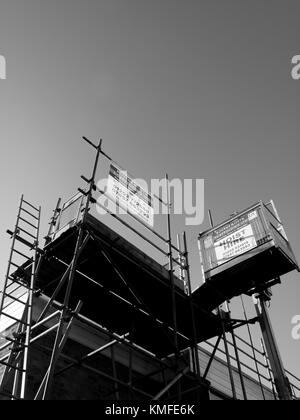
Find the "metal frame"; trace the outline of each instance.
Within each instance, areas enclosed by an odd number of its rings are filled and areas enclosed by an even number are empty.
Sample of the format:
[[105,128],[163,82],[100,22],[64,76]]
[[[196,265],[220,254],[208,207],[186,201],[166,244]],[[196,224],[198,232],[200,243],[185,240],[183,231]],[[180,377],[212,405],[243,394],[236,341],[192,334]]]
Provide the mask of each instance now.
[[[27,321],[24,348],[14,360],[14,364],[7,366],[7,375],[12,365],[16,371],[11,399],[27,399],[26,388],[30,346],[37,343],[41,338],[54,333],[55,339],[50,351],[50,362],[34,399],[39,400],[51,399],[51,389],[55,377],[77,366],[82,366],[105,378],[113,383],[113,393],[117,401],[121,398],[121,392],[124,387],[130,391],[132,398],[137,394],[145,398],[157,401],[161,399],[173,399],[171,390],[176,388],[176,394],[179,399],[189,391],[181,389],[181,378],[191,379],[191,390],[197,390],[207,377],[220,343],[223,338],[226,357],[232,389],[233,398],[237,400],[229,347],[233,345],[241,381],[243,384],[242,363],[239,359],[239,352],[234,329],[257,321],[247,319],[245,313],[245,320],[236,320],[226,316],[219,310],[223,330],[214,348],[208,365],[201,377],[199,354],[196,331],[196,323],[192,291],[186,233],[182,235],[183,251],[179,240],[177,246],[172,244],[171,211],[169,188],[169,176],[165,175],[167,202],[158,197],[154,197],[167,207],[166,223],[167,231],[167,238],[142,223],[149,232],[162,242],[163,246],[159,246],[153,241],[116,215],[109,213],[116,219],[167,258],[170,284],[170,293],[172,304],[172,328],[174,355],[162,359],[134,344],[134,323],[131,331],[125,331],[122,336],[106,329],[92,320],[86,318],[80,312],[83,302],[78,302],[76,308],[70,308],[70,300],[72,293],[75,274],[79,272],[78,262],[82,253],[90,239],[95,241],[100,252],[113,268],[118,278],[127,288],[134,300],[134,310],[146,310],[153,322],[157,322],[156,318],[120,269],[104,243],[96,238],[84,223],[90,210],[90,205],[95,204],[94,191],[106,194],[97,188],[95,180],[100,156],[114,162],[102,149],[102,139],[97,146],[85,137],[83,139],[97,152],[91,178],[82,177],[89,187],[85,190],[78,189],[83,198],[79,207],[75,225],[77,226],[77,241],[72,260],[69,264],[60,261],[66,268],[48,302],[34,325],[32,325],[32,309],[34,293],[42,293],[35,289],[35,280],[41,263],[45,257],[44,252],[38,246],[38,239],[33,244],[21,237],[17,222],[13,237],[12,251],[17,241],[31,247],[34,252],[27,310],[23,313]],[[180,351],[178,344],[177,311],[176,307],[174,273],[175,267],[179,267],[182,279],[186,281],[191,310],[191,319],[193,326],[193,335],[190,339],[192,369],[186,359],[185,353]],[[75,320],[91,327],[107,337],[108,343],[90,352],[76,360],[65,356],[63,351]],[[133,375],[135,354],[139,354],[157,364],[159,368],[142,378],[134,380]],[[112,376],[86,364],[88,360],[108,349],[111,350]],[[125,346],[128,350],[128,382],[120,381],[114,347],[118,345]],[[162,376],[163,386],[154,396],[137,387],[137,384],[158,374]],[[45,245],[49,244],[57,233],[63,209],[59,200],[52,216]],[[64,368],[57,370],[57,362],[61,356],[71,362]],[[62,304],[56,303],[56,298],[65,287],[64,298]],[[231,331],[233,344],[228,341],[225,331]],[[158,325],[163,332],[167,327],[162,323]],[[96,283],[94,279],[85,276],[87,280]],[[134,220],[140,222],[132,213],[131,216]],[[20,337],[25,333],[20,327]],[[257,362],[257,372],[260,380],[260,375]],[[53,307],[55,311],[49,315],[49,312]],[[244,388],[244,399],[248,398]],[[6,395],[6,391],[2,388],[1,392]],[[3,309],[3,298],[0,308]],[[213,219],[210,212],[211,225]],[[255,351],[251,341],[254,356]],[[19,209],[18,221],[21,214]],[[45,328],[41,333],[40,327]],[[49,326],[49,322],[55,324]],[[10,266],[8,272],[12,271]]]
[[[20,203],[15,228],[13,232],[7,231],[12,237],[12,242],[7,271],[4,284],[0,307],[0,314],[1,320],[7,318],[17,322],[19,325],[14,339],[9,339],[7,344],[11,344],[11,351],[1,358],[0,364],[6,366],[0,382],[0,392],[5,385],[6,378],[13,375],[13,383],[11,392],[7,393],[12,400],[24,399],[26,394],[29,355],[32,326],[33,296],[35,289],[35,282],[39,267],[37,260],[40,251],[38,247],[39,243],[40,224],[41,214],[41,207],[36,207],[24,199],[22,194]],[[22,272],[22,263],[31,264],[31,271],[30,275],[29,286],[25,288],[18,278],[18,272]],[[7,312],[14,302],[16,302],[23,307],[23,313],[20,319],[16,318]],[[24,253],[24,246],[29,249],[32,256]],[[19,298],[28,295],[24,302]],[[20,250],[21,243],[23,248]]]
[[[263,336],[268,355],[266,360],[266,364],[271,364],[272,368],[272,374],[269,368],[269,380],[274,391],[276,387],[277,392],[273,392],[275,398],[279,397],[279,399],[286,400],[291,400],[297,388],[291,386],[285,372],[267,311],[265,301],[270,299],[268,290],[276,284],[281,283],[280,278],[276,278],[261,287],[256,287],[248,293],[250,297],[257,293],[260,306],[257,301],[255,305],[257,316],[253,321],[259,321],[261,328],[261,332]],[[239,214],[242,215],[250,211],[255,208],[259,208],[262,216],[265,230],[270,233],[270,236],[275,242],[274,233],[275,229],[283,240],[288,244],[287,236],[274,203],[272,200],[265,205],[262,201]],[[236,355],[236,361],[241,382],[243,397],[246,401],[247,396],[242,374],[241,365],[238,352],[238,347],[236,344],[236,339],[233,329],[231,332],[234,350]],[[262,391],[263,398],[265,399],[264,391],[262,385],[257,362],[255,356],[255,352],[249,324],[252,322],[247,319],[244,303],[242,299],[244,314],[250,340],[259,381]],[[223,338],[229,373],[234,398],[236,397],[231,370],[230,355],[228,351],[228,345],[226,342],[226,335],[224,331]],[[198,243],[201,267],[205,283],[204,266],[204,261],[200,239],[201,234],[198,239]],[[266,211],[275,219],[278,224],[278,228],[268,221],[266,215]],[[211,232],[214,228],[214,224],[211,210],[209,210],[210,229],[205,232]],[[228,308],[228,316],[230,320],[229,302],[227,300],[226,304]],[[232,219],[219,225],[223,226]],[[295,262],[295,268],[299,269]],[[214,349],[213,355],[216,353]]]
[[[35,336],[27,331],[26,346],[26,367],[27,369],[29,345],[50,333],[56,332],[50,363],[46,373],[35,396],[36,400],[46,400],[50,398],[54,376],[63,372],[55,372],[56,364],[62,352],[75,318],[82,320],[80,313],[82,302],[78,302],[77,308],[73,312],[69,307],[70,298],[78,262],[80,255],[88,241],[92,236],[86,229],[84,223],[79,223],[77,242],[72,261],[67,267],[55,291],[39,317],[35,326],[32,331],[36,331],[38,327],[45,326],[49,320],[58,316],[58,323]],[[173,328],[175,359],[163,363],[158,357],[152,356],[154,360],[162,364],[164,369],[170,370],[176,374],[178,361],[182,359],[178,347],[178,333],[176,319],[177,314],[175,304],[175,285],[173,276],[174,264],[182,264],[173,257],[173,251],[179,252],[183,259],[183,253],[172,244],[170,211],[167,213],[168,238],[164,239],[159,233],[153,232],[159,239],[164,241],[168,248],[168,252],[158,249],[169,259],[169,273],[172,286],[170,289],[173,303],[173,316],[174,324]],[[112,161],[101,149],[102,139],[97,146],[86,138],[83,139],[97,151],[92,175],[90,179],[82,177],[88,184],[88,191],[78,190],[86,196],[82,221],[84,221],[90,209],[90,204],[95,202],[93,196],[96,186],[95,180],[99,159],[101,154]],[[121,281],[128,287],[135,299],[138,306],[145,307],[144,303],[140,299],[117,267],[116,263],[111,259],[106,249],[97,241],[100,246],[100,251],[112,264]],[[134,344],[132,340],[128,342],[124,337],[115,337],[110,346],[122,341],[130,350],[129,371],[129,386],[132,386],[132,371],[133,367],[132,352],[138,349]],[[50,223],[49,232],[45,239],[47,245],[51,239],[62,212],[60,208],[61,200],[59,200]],[[63,304],[54,315],[46,316],[50,308],[55,305],[56,297],[64,285],[66,289]],[[34,283],[32,279],[29,289],[30,294],[29,309],[26,315],[31,327],[32,317],[32,301],[34,290]],[[75,363],[81,363],[104,350],[107,346],[88,354]],[[25,388],[26,379],[25,372],[22,371],[22,391],[19,398],[26,399]],[[170,209],[168,179],[166,175],[168,203],[159,200]],[[37,272],[35,261],[32,267],[33,279]],[[13,240],[13,248],[19,231],[15,229]],[[122,382],[117,380],[117,371],[114,367],[114,379],[117,384]],[[40,262],[44,256],[37,245],[35,251],[40,253]],[[190,370],[186,367],[182,376]],[[185,266],[181,268],[187,271],[189,267]],[[151,245],[155,246],[154,242],[148,241]],[[172,386],[167,384],[167,390]],[[153,321],[155,321],[154,315],[152,315]],[[139,349],[145,355],[145,351]],[[161,324],[162,329],[166,328]],[[74,366],[69,365],[68,369]],[[15,369],[18,371],[18,365]],[[161,395],[165,394],[164,390]]]

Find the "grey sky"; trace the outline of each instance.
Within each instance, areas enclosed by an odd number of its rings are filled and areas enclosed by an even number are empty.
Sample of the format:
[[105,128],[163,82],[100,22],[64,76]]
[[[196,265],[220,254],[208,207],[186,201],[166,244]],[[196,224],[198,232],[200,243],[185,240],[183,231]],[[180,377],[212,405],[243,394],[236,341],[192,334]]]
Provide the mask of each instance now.
[[[0,80],[0,135],[1,143],[0,166],[2,205],[0,252],[2,278],[6,265],[10,243],[4,232],[14,224],[20,194],[24,192],[29,200],[42,204],[44,211],[44,228],[58,195],[69,197],[80,184],[79,176],[90,168],[92,156],[79,140],[83,134],[95,139],[103,136],[105,150],[138,177],[161,177],[167,172],[175,178],[206,178],[206,208],[212,208],[217,221],[262,199],[274,198],[296,254],[300,261],[299,125],[300,81],[294,81],[290,76],[292,57],[300,52],[299,18],[300,6],[298,1],[182,0],[25,0],[2,0],[0,7],[0,51],[7,59],[7,81]],[[276,288],[271,313],[286,366],[300,376],[299,357],[300,342],[291,339],[291,317],[300,313],[299,295],[300,290],[299,275],[295,273],[284,277],[283,285]],[[196,238],[199,230],[205,230],[207,223],[202,226],[188,230],[192,255],[194,283],[198,281],[198,260],[196,256]]]

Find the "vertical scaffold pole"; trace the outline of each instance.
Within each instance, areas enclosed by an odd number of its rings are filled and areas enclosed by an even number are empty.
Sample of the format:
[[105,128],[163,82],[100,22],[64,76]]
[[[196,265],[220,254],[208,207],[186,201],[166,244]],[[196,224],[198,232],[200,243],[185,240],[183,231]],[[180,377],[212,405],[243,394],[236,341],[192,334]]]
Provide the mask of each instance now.
[[[169,265],[169,275],[171,284],[172,306],[173,325],[174,331],[174,336],[175,358],[177,367],[179,370],[179,360],[180,356],[178,338],[177,308],[176,301],[176,295],[174,275],[173,254],[172,243],[171,220],[171,207],[170,198],[169,177],[167,173],[165,178],[166,182],[166,186],[167,206],[167,227],[168,237],[167,244],[168,242]],[[178,390],[179,400],[180,402],[182,397],[181,390],[181,383],[179,380],[177,384]]]
[[23,362],[23,370],[21,384],[21,391],[20,395],[21,399],[24,399],[26,395],[27,377],[28,373],[29,353],[29,349],[31,337],[32,320],[33,308],[33,302],[35,283],[36,283],[37,271],[38,248],[39,242],[38,244],[40,229],[41,211],[41,207],[39,207],[39,214],[37,230],[37,240],[35,244],[35,248],[33,261],[31,269],[31,276],[28,297],[27,310],[26,327],[25,342]]
[[277,391],[280,399],[283,400],[292,400],[292,394],[289,382],[286,376],[282,361],[269,315],[267,309],[265,300],[263,296],[259,294],[258,299],[254,299],[255,308],[258,316],[265,345],[274,378]]
[[174,278],[174,270],[173,261],[172,254],[173,256],[172,248],[172,244],[171,221],[171,216],[170,212],[171,208],[170,198],[169,181],[169,177],[167,173],[165,178],[166,184],[167,206],[167,225],[168,239],[167,241],[168,245],[169,267],[169,273],[171,285],[172,303],[173,326],[174,328],[174,344],[176,352],[176,358],[178,359],[179,355],[178,336],[177,314],[176,301],[175,283]]
[[191,309],[192,320],[193,334],[193,346],[192,350],[193,354],[193,358],[195,370],[196,375],[200,377],[201,375],[200,363],[199,356],[197,338],[196,324],[194,306],[193,298],[192,293],[192,286],[190,273],[190,269],[188,253],[187,242],[186,232],[183,233],[184,255],[185,259],[187,280],[189,293],[189,298]]
[[181,249],[181,239],[179,234],[177,234],[177,247],[179,251],[178,254],[178,262],[180,266],[179,267],[179,277],[181,281],[185,284],[186,280],[185,278],[183,265],[183,261]]
[[56,228],[58,217],[59,219],[61,201],[62,201],[60,197],[57,202],[56,206],[53,212],[53,215],[49,224],[49,227],[47,235],[45,238],[45,246],[51,241],[51,237],[54,232],[55,226]]
[[49,368],[44,379],[44,383],[37,394],[39,394],[43,387],[42,395],[43,395],[42,399],[46,400],[48,399],[53,380],[55,367],[63,346],[61,344],[64,338],[64,326],[68,311],[69,303],[74,281],[78,261],[81,251],[82,246],[85,241],[84,234],[85,233],[84,222],[89,212],[89,208],[92,198],[95,183],[95,179],[98,167],[102,144],[102,138],[100,141],[98,146],[96,146],[90,141],[84,137],[83,139],[95,148],[97,151],[92,174],[90,181],[89,191],[86,195],[86,202],[83,219],[83,223],[80,226],[76,245],[74,253],[65,294],[63,307],[60,318],[56,336],[54,348],[53,349]]
[[264,344],[263,338],[261,338],[260,342],[261,344],[262,354],[264,358],[266,368],[268,372],[269,377],[269,381],[271,385],[272,389],[273,397],[274,395],[274,400],[278,400],[277,395],[273,378],[272,373],[269,362]]

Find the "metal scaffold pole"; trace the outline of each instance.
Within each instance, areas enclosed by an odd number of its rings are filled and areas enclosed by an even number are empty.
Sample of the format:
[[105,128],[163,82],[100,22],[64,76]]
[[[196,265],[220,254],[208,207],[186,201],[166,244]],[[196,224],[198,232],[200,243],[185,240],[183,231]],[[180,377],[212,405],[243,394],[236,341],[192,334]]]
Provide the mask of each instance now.
[[167,244],[168,242],[169,260],[169,273],[171,284],[172,306],[172,310],[174,330],[174,343],[176,354],[176,358],[179,358],[178,335],[177,318],[176,297],[175,293],[174,270],[173,261],[172,254],[173,256],[172,244],[171,221],[171,216],[170,211],[171,205],[170,201],[169,178],[166,174],[166,184],[167,206],[167,223],[168,239]]
[[271,367],[279,399],[284,400],[292,400],[292,393],[290,385],[284,369],[283,364],[278,347],[268,311],[267,309],[265,297],[262,295],[258,295],[257,298],[254,298],[254,303],[255,307],[259,320],[264,342],[266,350]]
[[184,232],[183,235],[184,253],[186,273],[187,273],[187,282],[188,286],[189,298],[191,310],[192,321],[193,335],[193,344],[192,348],[194,367],[196,375],[200,377],[201,373],[199,355],[198,345],[197,341],[196,324],[194,305],[192,294],[192,285],[190,272],[190,268],[188,254],[187,241],[186,232]]

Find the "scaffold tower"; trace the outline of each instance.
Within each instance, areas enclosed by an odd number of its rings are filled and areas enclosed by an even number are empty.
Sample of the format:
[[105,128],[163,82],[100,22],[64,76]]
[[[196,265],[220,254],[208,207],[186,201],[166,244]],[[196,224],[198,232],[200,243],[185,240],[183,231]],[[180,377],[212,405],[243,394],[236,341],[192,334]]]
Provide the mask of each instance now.
[[[296,398],[298,388],[285,378],[287,391],[283,396],[271,368],[267,350],[254,348],[250,326],[259,323],[261,314],[248,319],[244,305],[244,319],[236,319],[231,314],[229,300],[235,295],[229,296],[212,283],[203,284],[195,293],[192,288],[186,233],[179,237],[175,247],[172,240],[172,224],[168,174],[165,178],[166,198],[152,197],[166,207],[165,222],[167,237],[143,223],[144,234],[135,225],[141,222],[136,215],[129,215],[135,224],[105,209],[110,217],[139,238],[142,243],[160,253],[166,264],[160,264],[111,228],[91,212],[95,206],[103,206],[96,196],[106,196],[106,192],[99,188],[96,177],[101,158],[116,166],[115,162],[102,150],[102,140],[96,145],[84,136],[84,140],[95,152],[95,160],[90,177],[82,176],[87,188],[79,188],[78,193],[65,203],[59,200],[53,214],[44,247],[39,244],[41,209],[24,200],[22,195],[15,229],[7,232],[12,236],[11,256],[2,295],[0,312],[1,322],[8,326],[2,331],[0,348],[1,382],[1,399],[24,400],[39,400],[60,399],[56,392],[60,378],[66,378],[73,371],[85,370],[101,379],[101,387],[90,393],[95,399],[174,401],[200,401],[209,399],[212,391],[217,398],[223,397],[222,393],[211,386],[210,376],[219,351],[223,354],[230,387],[230,399],[248,399],[247,386],[252,379],[244,375],[243,368],[247,367],[244,357],[251,359],[251,369],[259,388],[262,399],[289,399]],[[89,336],[90,350],[84,349],[82,340],[78,340],[75,347],[75,337],[81,337],[82,331]],[[235,331],[243,326],[247,328],[249,342],[239,337]],[[43,353],[42,369],[37,368],[37,352]],[[200,349],[201,342],[211,346],[210,353]],[[247,351],[240,349],[239,342],[248,347]],[[17,307],[17,315],[7,309]],[[228,302],[225,309],[220,305]]]

